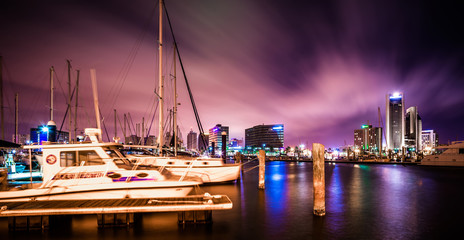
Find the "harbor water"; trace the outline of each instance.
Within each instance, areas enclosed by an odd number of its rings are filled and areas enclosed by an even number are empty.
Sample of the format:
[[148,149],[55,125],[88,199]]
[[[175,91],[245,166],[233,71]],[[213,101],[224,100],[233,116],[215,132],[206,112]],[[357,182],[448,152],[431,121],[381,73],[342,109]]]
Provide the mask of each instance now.
[[254,163],[246,165],[240,180],[234,184],[202,186],[200,192],[228,195],[234,204],[232,210],[213,211],[213,224],[177,226],[177,213],[157,213],[145,214],[131,228],[115,228],[97,229],[96,216],[74,216],[71,220],[50,226],[50,229],[42,232],[8,232],[8,219],[0,218],[0,236],[4,239],[168,239],[341,239],[444,239],[459,238],[462,233],[464,210],[464,168],[440,167],[431,167],[395,164],[372,164],[326,163],[325,168],[326,194],[326,215],[322,217],[313,215],[312,162],[288,162],[277,161],[266,163],[265,190],[258,190],[258,168],[247,171]]

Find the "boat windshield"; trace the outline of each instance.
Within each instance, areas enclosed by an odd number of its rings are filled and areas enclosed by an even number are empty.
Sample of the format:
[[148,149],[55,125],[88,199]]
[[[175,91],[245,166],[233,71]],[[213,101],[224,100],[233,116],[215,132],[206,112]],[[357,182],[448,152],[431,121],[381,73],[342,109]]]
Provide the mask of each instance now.
[[117,167],[130,170],[131,169],[133,168],[133,164],[129,161],[123,153],[116,149],[110,148],[106,149],[105,148],[106,155],[107,153],[116,165]]

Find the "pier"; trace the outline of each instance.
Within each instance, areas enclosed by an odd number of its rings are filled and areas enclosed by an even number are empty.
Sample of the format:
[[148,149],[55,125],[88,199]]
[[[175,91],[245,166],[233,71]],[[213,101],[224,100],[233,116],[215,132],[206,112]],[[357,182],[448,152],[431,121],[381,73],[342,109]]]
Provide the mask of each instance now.
[[134,214],[144,213],[165,212],[178,212],[178,224],[183,224],[212,223],[212,211],[217,210],[225,210],[232,209],[233,204],[229,197],[224,195],[195,195],[177,198],[116,199],[94,200],[64,200],[42,201],[6,202],[0,202],[0,217],[9,217],[9,231],[48,229],[50,226],[51,218],[62,216],[83,215],[97,215],[98,228],[112,227],[129,226],[135,222]]

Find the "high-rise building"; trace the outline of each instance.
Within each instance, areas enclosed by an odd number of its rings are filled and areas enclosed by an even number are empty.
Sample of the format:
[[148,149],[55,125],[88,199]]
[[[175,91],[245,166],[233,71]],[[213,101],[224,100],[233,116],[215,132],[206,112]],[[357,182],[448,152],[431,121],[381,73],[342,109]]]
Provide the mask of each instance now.
[[422,122],[417,110],[417,107],[413,106],[414,107],[411,107],[406,110],[405,123],[405,146],[409,148],[413,148],[412,152],[413,151],[419,151],[423,148],[421,148],[421,143],[422,137],[421,139],[422,127]]
[[199,137],[198,135],[198,150],[201,152],[205,150],[207,150],[209,142],[209,134],[207,133],[203,134],[200,133]]
[[245,130],[245,147],[249,147],[253,148],[258,147],[264,148],[267,147],[276,149],[277,148],[283,148],[284,144],[284,124],[276,124],[274,125],[259,125],[249,128]]
[[187,149],[192,150],[196,150],[198,145],[197,144],[197,133],[192,130],[188,133],[187,138]]
[[354,144],[355,148],[359,149],[362,153],[366,153],[379,155],[382,151],[382,128],[378,127],[372,127],[372,125],[362,125],[361,129],[354,130]]
[[387,150],[392,150],[399,151],[404,145],[404,119],[405,121],[404,114],[404,98],[403,93],[394,93],[392,94],[387,94],[386,97],[386,144]]
[[438,145],[438,134],[433,130],[423,130],[421,133],[421,140],[422,138],[421,145],[421,149],[419,150],[423,150],[428,149],[429,151],[435,147],[439,146]]
[[228,145],[229,141],[229,127],[227,126],[222,126],[221,124],[217,124],[216,126],[210,129],[209,130],[209,146],[212,146],[214,142],[214,148],[215,153],[220,153],[222,150],[222,136],[224,132],[226,136],[226,146]]

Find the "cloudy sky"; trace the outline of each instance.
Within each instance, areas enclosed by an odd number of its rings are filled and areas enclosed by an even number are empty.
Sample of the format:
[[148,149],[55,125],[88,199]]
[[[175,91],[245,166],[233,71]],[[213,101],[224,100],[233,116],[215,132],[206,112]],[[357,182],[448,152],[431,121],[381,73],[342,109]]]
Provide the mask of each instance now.
[[[285,125],[285,146],[319,142],[331,148],[353,143],[353,130],[368,122],[375,126],[379,125],[378,107],[381,112],[381,122],[385,123],[385,95],[397,91],[404,92],[406,108],[417,105],[425,129],[436,129],[443,144],[449,140],[464,139],[464,70],[463,66],[464,58],[464,5],[459,1],[350,0],[299,1],[231,0],[168,0],[166,4],[175,32],[183,62],[204,128],[208,129],[219,123],[230,127],[230,137],[244,138],[244,130],[255,125],[281,123]],[[66,59],[71,60],[73,87],[76,79],[76,70],[80,70],[78,121],[79,128],[95,127],[89,69],[96,68],[100,105],[110,137],[114,136],[113,109],[117,109],[121,122],[125,113],[130,114],[134,123],[141,123],[143,118],[148,126],[152,123],[153,113],[157,100],[154,93],[158,85],[158,2],[145,0],[125,1],[48,0],[38,1],[27,0],[21,1],[5,0],[0,3],[0,54],[3,58],[6,135],[11,136],[14,126],[14,94],[19,93],[20,133],[27,133],[29,128],[49,121],[49,67],[54,66],[56,72],[55,109],[55,120],[60,127],[66,109],[67,81]],[[197,132],[195,120],[178,63],[179,124],[185,138],[191,127]],[[165,24],[164,65],[168,107],[172,107],[171,85],[173,72],[172,39]],[[157,116],[151,128],[151,133],[157,135]],[[68,128],[66,119],[64,130]]]

